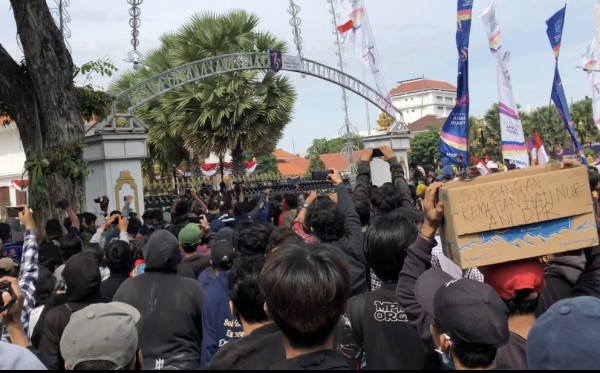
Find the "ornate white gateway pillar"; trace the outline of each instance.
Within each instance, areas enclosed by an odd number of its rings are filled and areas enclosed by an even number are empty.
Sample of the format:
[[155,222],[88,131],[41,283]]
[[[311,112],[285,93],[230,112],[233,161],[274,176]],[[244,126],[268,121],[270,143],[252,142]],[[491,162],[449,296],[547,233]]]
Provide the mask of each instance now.
[[[389,146],[394,152],[399,162],[403,165],[405,176],[408,180],[408,150],[410,147],[410,136],[408,132],[393,125],[393,122],[389,116],[381,113],[377,121],[378,125],[378,130],[371,135],[363,138],[365,148],[376,148],[384,146]],[[389,165],[381,159],[377,158],[371,162],[372,184],[379,186],[387,182],[391,182],[391,174],[389,170]]]
[[99,216],[100,206],[93,200],[101,196],[107,196],[110,200],[108,211],[123,209],[125,195],[130,195],[134,197],[130,207],[140,217],[144,211],[144,202],[143,179],[141,165],[142,159],[147,157],[146,141],[148,136],[146,127],[134,117],[128,118],[128,125],[124,127],[119,127],[114,123],[99,127],[93,126],[86,134],[84,152],[84,158],[88,163],[90,174],[86,182],[86,200],[87,210]]

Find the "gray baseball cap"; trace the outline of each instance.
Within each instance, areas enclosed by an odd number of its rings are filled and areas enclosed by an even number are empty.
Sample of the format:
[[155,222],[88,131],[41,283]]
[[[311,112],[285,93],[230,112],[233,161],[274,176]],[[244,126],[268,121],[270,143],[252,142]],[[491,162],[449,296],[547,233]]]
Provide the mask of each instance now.
[[60,343],[60,350],[68,369],[74,369],[78,364],[88,361],[108,361],[116,364],[118,368],[123,369],[132,361],[138,348],[138,334],[137,325],[140,319],[140,313],[132,306],[118,302],[103,304],[94,304],[72,314],[71,318],[63,333]]

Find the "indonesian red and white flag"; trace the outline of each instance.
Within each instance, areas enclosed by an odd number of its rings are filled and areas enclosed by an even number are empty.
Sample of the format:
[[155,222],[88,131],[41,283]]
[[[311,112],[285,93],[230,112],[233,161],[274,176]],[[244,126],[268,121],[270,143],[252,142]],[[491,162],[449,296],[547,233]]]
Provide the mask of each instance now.
[[532,151],[532,156],[535,160],[536,161],[536,165],[543,165],[548,163],[549,159],[546,152],[542,141],[538,131],[536,131],[535,134],[535,147]]

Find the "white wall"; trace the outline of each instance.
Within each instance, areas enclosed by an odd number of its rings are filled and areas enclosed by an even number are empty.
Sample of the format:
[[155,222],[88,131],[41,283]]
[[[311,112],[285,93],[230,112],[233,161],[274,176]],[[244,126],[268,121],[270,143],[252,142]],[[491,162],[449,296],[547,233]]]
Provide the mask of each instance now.
[[21,178],[23,172],[23,168],[25,160],[25,156],[20,138],[19,133],[15,125],[13,124],[6,127],[0,127],[0,186],[9,186],[11,181],[12,180]]
[[454,106],[456,98],[456,93],[451,91],[431,90],[423,92],[414,92],[402,95],[392,96],[392,104],[402,112],[406,123],[410,124],[428,115],[434,115],[440,117],[447,117],[450,113]]

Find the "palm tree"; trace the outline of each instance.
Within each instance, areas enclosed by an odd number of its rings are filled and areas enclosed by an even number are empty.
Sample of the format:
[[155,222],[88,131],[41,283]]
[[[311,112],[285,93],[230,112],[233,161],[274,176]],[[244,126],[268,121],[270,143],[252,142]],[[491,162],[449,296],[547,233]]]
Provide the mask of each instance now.
[[592,144],[600,139],[600,133],[594,122],[592,106],[592,100],[589,99],[585,99],[574,103],[570,106],[570,111],[575,131],[582,146],[591,146]]
[[[221,156],[230,151],[234,162],[234,174],[244,175],[243,154],[250,150],[257,156],[268,154],[274,149],[281,136],[286,125],[291,121],[296,93],[289,79],[271,72],[241,71],[212,77],[178,88],[160,96],[138,109],[138,116],[150,127],[149,142],[160,149],[162,143],[175,141],[197,156],[206,157],[212,152]],[[147,55],[143,68],[137,73],[127,72],[116,81],[113,87],[117,92],[131,85],[132,74],[137,81],[179,65],[218,55],[247,52],[264,51],[271,49],[286,50],[286,43],[270,33],[256,30],[259,20],[257,16],[242,10],[233,10],[224,14],[204,13],[192,16],[190,20],[178,30],[161,38],[161,46]]]
[[557,148],[563,148],[568,145],[571,141],[567,131],[555,107],[553,106],[543,106],[545,107],[540,107],[531,113],[525,115],[521,118],[524,130],[525,136],[533,137],[537,129],[548,151]]

